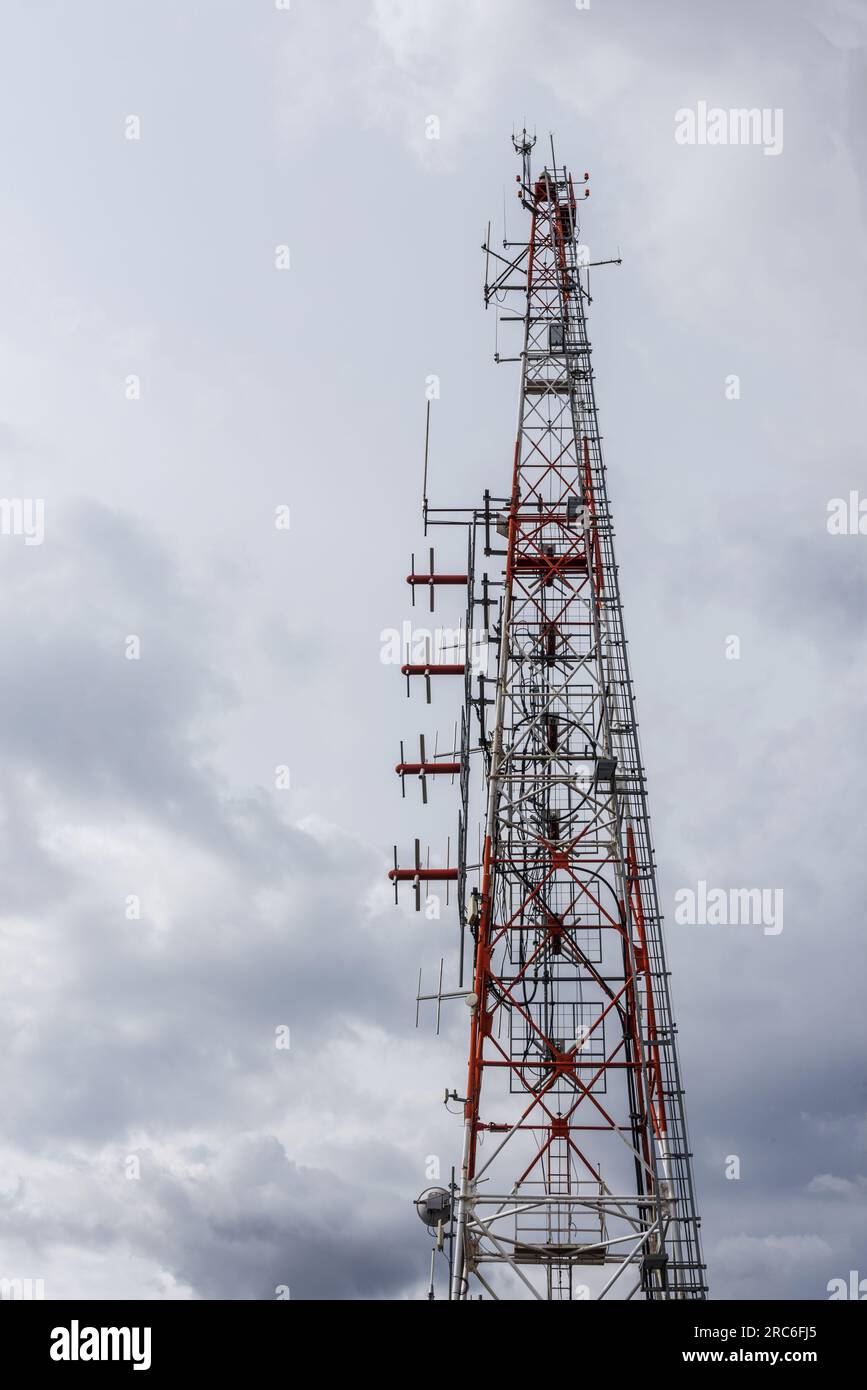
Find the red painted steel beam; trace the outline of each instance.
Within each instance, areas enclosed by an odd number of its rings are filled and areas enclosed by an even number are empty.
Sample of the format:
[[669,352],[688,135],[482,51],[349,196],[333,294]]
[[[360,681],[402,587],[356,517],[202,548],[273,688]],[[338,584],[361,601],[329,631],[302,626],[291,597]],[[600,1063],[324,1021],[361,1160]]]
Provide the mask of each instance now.
[[464,675],[466,670],[465,664],[454,664],[452,665],[405,665],[401,667],[401,673],[406,676],[419,675],[423,676],[434,675]]
[[461,763],[439,763],[402,763],[397,765],[395,770],[398,776],[409,775],[431,775],[443,774],[458,775],[461,770]]
[[406,577],[406,582],[411,585],[466,585],[468,581],[468,575],[450,574],[422,575],[418,574],[411,574]]
[[421,882],[450,881],[456,881],[458,877],[458,869],[416,869],[394,869],[389,871],[388,878],[393,882],[413,882],[417,880]]

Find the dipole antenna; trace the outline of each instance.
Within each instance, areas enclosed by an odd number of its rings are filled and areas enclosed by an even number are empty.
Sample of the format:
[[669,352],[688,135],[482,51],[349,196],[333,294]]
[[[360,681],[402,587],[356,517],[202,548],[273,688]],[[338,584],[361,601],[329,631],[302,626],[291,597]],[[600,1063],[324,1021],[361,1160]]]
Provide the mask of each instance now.
[[531,170],[531,153],[536,144],[537,134],[529,135],[525,126],[518,137],[513,130],[512,141],[514,149],[522,158],[522,182],[524,189],[528,189],[530,184]]

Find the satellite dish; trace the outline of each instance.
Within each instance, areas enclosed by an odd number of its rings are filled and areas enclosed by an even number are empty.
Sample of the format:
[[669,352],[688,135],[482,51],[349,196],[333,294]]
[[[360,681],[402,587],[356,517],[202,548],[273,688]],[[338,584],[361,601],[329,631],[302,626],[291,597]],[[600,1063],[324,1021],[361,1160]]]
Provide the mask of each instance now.
[[444,1224],[450,1220],[452,1204],[451,1195],[445,1188],[430,1188],[421,1194],[415,1203],[418,1214],[424,1225],[434,1232],[440,1223]]

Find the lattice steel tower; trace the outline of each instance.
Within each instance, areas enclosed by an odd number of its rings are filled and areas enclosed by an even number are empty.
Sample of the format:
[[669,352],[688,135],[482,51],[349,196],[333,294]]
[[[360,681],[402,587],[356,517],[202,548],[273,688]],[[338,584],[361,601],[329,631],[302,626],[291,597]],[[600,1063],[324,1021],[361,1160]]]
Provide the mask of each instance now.
[[[424,498],[425,526],[463,525],[469,534],[467,574],[436,574],[433,551],[428,572],[409,575],[412,592],[444,585],[467,585],[468,602],[462,650],[434,653],[430,639],[402,667],[407,680],[422,678],[429,698],[434,677],[463,676],[465,705],[457,748],[410,764],[401,752],[400,777],[419,777],[426,802],[429,778],[444,774],[461,784],[456,867],[423,865],[418,840],[411,867],[393,867],[392,882],[414,884],[417,908],[432,883],[455,881],[461,927],[459,984],[421,998],[464,998],[471,1015],[466,1095],[446,1097],[463,1106],[463,1154],[451,1185],[425,1192],[417,1204],[449,1266],[449,1297],[702,1299],[706,1293],[643,770],[625,639],[586,322],[589,264],[581,252],[574,180],[556,161],[532,175],[533,139],[525,132],[513,142],[522,162],[518,193],[530,222],[527,242],[504,241],[502,256],[486,241],[486,303],[500,310],[520,295],[519,312],[502,315],[522,330],[519,361],[521,381],[511,492],[466,510],[433,509]],[[470,863],[468,825],[474,816],[485,829]],[[494,654],[490,676],[477,656],[489,636]],[[472,941],[472,975],[464,979],[464,945]]]

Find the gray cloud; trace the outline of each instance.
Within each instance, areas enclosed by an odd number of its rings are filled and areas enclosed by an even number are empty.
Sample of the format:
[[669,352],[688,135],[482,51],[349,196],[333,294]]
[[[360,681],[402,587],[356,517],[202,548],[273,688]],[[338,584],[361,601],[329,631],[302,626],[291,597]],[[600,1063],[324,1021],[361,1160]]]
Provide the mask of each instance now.
[[[0,682],[3,1146],[0,1227],[9,1274],[45,1276],[55,1295],[267,1298],[284,1281],[297,1297],[417,1296],[426,1274],[426,1242],[411,1206],[431,1156],[454,1163],[460,1131],[438,1100],[465,1079],[464,1018],[413,1031],[415,978],[453,960],[456,926],[392,908],[383,876],[395,838],[403,855],[419,833],[438,853],[454,830],[454,804],[441,788],[426,815],[395,787],[397,740],[452,731],[454,700],[407,704],[398,673],[380,663],[380,632],[413,615],[400,582],[417,550],[424,377],[439,373],[431,474],[438,500],[460,506],[503,484],[511,459],[515,378],[488,367],[493,323],[480,309],[478,240],[514,177],[508,133],[525,118],[593,179],[583,230],[595,253],[625,252],[622,270],[595,274],[592,334],[661,876],[712,1290],[716,1297],[822,1297],[828,1279],[867,1265],[858,1198],[865,1169],[861,788],[865,539],[826,534],[827,500],[867,486],[857,401],[867,360],[859,290],[864,280],[863,12],[857,5],[591,6],[496,1],[297,4],[285,13],[236,5],[98,5],[50,16],[21,10],[2,20],[17,60],[0,95],[5,122],[24,134],[3,149],[5,276],[0,295],[2,493],[46,498],[45,545],[0,536],[3,678]],[[673,923],[673,892],[698,880],[785,887],[786,927],[779,939]],[[698,100],[785,108],[785,151],[682,149],[672,140],[674,111]],[[123,139],[127,113],[142,115],[142,142]],[[274,531],[277,504],[292,504],[292,531]],[[292,247],[290,273],[273,270],[275,245]],[[124,660],[128,634],[142,637],[142,661]],[[741,635],[741,661],[725,661],[724,639]],[[291,792],[275,790],[274,769],[291,766]],[[741,400],[724,399],[727,374],[741,376]],[[742,1156],[740,1180],[724,1178],[727,1154]],[[141,401],[123,396],[130,372],[142,379]],[[424,138],[429,113],[441,117],[441,141]],[[123,1177],[128,1154],[141,1156],[140,1180]],[[273,1045],[282,1024],[293,1030],[288,1054]],[[444,565],[463,556],[435,537]]]

